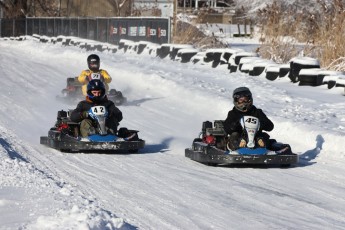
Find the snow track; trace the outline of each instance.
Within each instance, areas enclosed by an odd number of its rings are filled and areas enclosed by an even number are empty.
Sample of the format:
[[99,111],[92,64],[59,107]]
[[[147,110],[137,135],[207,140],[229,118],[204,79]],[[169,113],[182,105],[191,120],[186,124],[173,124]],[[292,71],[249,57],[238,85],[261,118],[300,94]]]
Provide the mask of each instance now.
[[[289,82],[284,78],[271,82],[261,77],[252,77],[239,73],[229,74],[225,68],[213,68],[205,66],[178,63],[156,57],[117,53],[100,53],[101,67],[107,70],[113,78],[111,87],[122,91],[129,104],[119,107],[125,116],[120,126],[139,130],[139,136],[147,142],[142,154],[67,154],[39,145],[39,137],[47,134],[49,128],[54,124],[57,111],[74,107],[55,100],[55,96],[64,88],[67,77],[77,76],[86,65],[87,52],[74,47],[65,47],[49,44],[39,44],[34,41],[0,41],[0,74],[3,78],[1,86],[2,99],[0,103],[0,168],[2,172],[0,189],[0,225],[10,228],[38,229],[45,227],[52,229],[66,228],[103,229],[229,229],[281,229],[343,229],[345,225],[344,172],[345,145],[343,141],[345,131],[344,106],[343,98],[339,90],[329,91],[322,87],[299,87]],[[224,119],[232,106],[231,97],[232,90],[239,86],[247,86],[252,90],[255,104],[262,108],[276,124],[271,136],[279,141],[290,143],[294,151],[300,155],[301,163],[293,168],[237,167],[209,167],[192,161],[184,157],[184,149],[190,146],[192,141],[199,133],[202,121]],[[23,214],[23,218],[13,221],[18,214]],[[7,216],[3,216],[5,209],[9,211]]]

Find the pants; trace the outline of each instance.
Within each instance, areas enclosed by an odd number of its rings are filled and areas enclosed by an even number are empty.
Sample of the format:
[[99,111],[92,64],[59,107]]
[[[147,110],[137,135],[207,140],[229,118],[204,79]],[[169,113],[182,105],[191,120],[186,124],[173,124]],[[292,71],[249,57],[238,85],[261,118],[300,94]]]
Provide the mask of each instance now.
[[232,150],[235,150],[239,148],[239,144],[242,137],[242,134],[238,133],[239,132],[235,132],[233,133],[228,137],[227,146],[229,148]]
[[[227,146],[229,148],[232,150],[235,150],[239,148],[239,145],[242,138],[246,140],[247,142],[247,140],[246,136],[241,133],[235,132],[228,137]],[[269,139],[270,137],[267,133],[263,132],[258,132],[255,138],[256,140],[261,139],[263,140],[265,144],[269,143]]]
[[[80,126],[80,133],[82,137],[87,137],[91,134],[95,134],[96,133],[95,126],[94,128],[92,120],[88,119],[85,119],[81,121]],[[114,124],[112,128],[109,128],[107,125],[106,128],[109,134],[110,133],[116,135],[117,131],[117,126],[115,125]]]
[[80,133],[82,137],[88,137],[90,133],[95,132],[95,130],[93,126],[92,121],[89,119],[85,119],[81,121],[80,126]]

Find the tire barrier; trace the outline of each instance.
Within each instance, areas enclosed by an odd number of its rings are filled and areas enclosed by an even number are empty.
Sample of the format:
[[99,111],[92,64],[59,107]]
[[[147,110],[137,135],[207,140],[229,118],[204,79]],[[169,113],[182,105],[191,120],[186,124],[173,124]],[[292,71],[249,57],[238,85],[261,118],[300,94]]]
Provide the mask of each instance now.
[[[327,76],[335,76],[341,74],[341,72],[324,70],[319,68],[314,68],[310,69],[301,69],[299,75],[299,85],[302,86],[320,86],[324,84],[328,84],[328,80],[324,79]],[[332,85],[333,83],[331,82],[330,84],[331,88],[333,87]]]
[[266,79],[271,80],[269,81],[273,81],[276,80],[279,76],[280,66],[277,64],[272,64],[266,67]]
[[270,81],[274,81],[280,78],[287,77],[294,83],[299,83],[298,86],[310,86],[315,87],[323,85],[327,85],[328,90],[337,87],[343,87],[345,90],[345,72],[333,71],[321,69],[318,60],[307,57],[298,57],[291,59],[289,63],[282,64],[278,64],[270,60],[260,58],[257,53],[245,52],[242,50],[236,50],[227,48],[221,49],[209,49],[201,51],[190,45],[182,44],[172,44],[168,43],[160,44],[144,41],[137,42],[125,39],[120,40],[118,45],[107,43],[98,42],[93,40],[83,39],[76,37],[61,36],[53,37],[36,35],[32,36],[24,36],[0,38],[2,40],[14,40],[21,41],[29,39],[44,43],[60,44],[63,46],[76,46],[83,49],[90,50],[97,50],[101,52],[105,51],[115,53],[121,50],[125,53],[134,51],[138,56],[144,53],[158,57],[162,59],[168,57],[177,62],[186,63],[190,62],[194,64],[210,66],[210,68],[215,68],[221,64],[226,64],[231,73],[236,71],[246,73],[251,76],[263,77]]
[[188,49],[184,48],[186,49],[180,49],[177,54],[177,58],[176,56],[175,61],[180,61],[182,63],[186,63],[190,62],[192,57],[196,55],[199,51],[198,49]]
[[293,58],[290,62],[290,71],[288,76],[293,83],[295,83],[299,81],[299,73],[301,69],[307,69],[316,68],[320,68],[320,65],[318,60],[313,58],[305,57],[296,57],[298,58]]

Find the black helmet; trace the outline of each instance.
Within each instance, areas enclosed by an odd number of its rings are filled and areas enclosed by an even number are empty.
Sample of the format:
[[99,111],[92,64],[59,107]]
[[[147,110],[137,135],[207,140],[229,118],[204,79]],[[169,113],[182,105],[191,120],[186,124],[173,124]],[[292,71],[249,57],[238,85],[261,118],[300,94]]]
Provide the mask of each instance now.
[[[94,102],[99,102],[103,99],[105,98],[105,87],[104,83],[101,80],[95,79],[89,82],[87,86],[87,94],[90,100]],[[101,94],[98,96],[94,96],[91,91],[95,91],[93,90],[101,90]]]
[[246,112],[252,107],[253,103],[252,93],[250,92],[249,88],[245,87],[238,87],[240,88],[236,88],[233,92],[233,102],[236,109],[242,112]]
[[88,56],[87,60],[88,68],[94,72],[95,72],[99,71],[100,65],[100,60],[99,56],[95,54],[92,54]]

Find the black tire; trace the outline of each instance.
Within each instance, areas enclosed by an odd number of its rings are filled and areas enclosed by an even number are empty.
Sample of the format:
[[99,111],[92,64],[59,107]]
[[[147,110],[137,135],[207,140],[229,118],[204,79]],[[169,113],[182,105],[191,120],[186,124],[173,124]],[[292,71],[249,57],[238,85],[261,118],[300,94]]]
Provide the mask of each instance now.
[[117,97],[122,98],[123,98],[123,95],[121,91],[117,91],[116,94]]
[[67,78],[67,86],[68,86],[72,85],[75,81],[75,78]]
[[265,67],[264,67],[258,66],[260,67],[254,67],[253,69],[252,76],[258,76],[263,73],[263,72],[265,69]]
[[289,73],[290,69],[291,68],[280,68],[279,73],[279,77],[283,77],[287,75]]
[[129,130],[127,128],[123,127],[121,127],[118,131],[118,136],[122,138],[125,138],[129,136],[130,134]]
[[65,97],[69,96],[69,91],[67,89],[63,89],[61,92],[61,94]]
[[196,138],[193,140],[193,144],[195,142],[202,142],[202,139],[200,138]]
[[335,85],[336,87],[336,81],[330,80],[329,82],[328,80],[327,86],[328,84],[328,89],[330,89],[334,87]]
[[279,73],[277,72],[266,72],[266,79],[273,81],[277,79],[279,75]]
[[110,89],[109,94],[111,95],[115,95],[117,91],[114,89]]
[[231,65],[229,69],[230,69],[230,73],[238,71],[237,70],[237,66],[235,65],[236,66]]
[[195,138],[193,141],[192,147],[193,151],[197,151],[199,150],[195,147],[194,142],[202,142],[202,139],[200,138]]
[[40,144],[45,145],[49,144],[48,143],[48,137],[44,136],[41,136],[40,139]]

